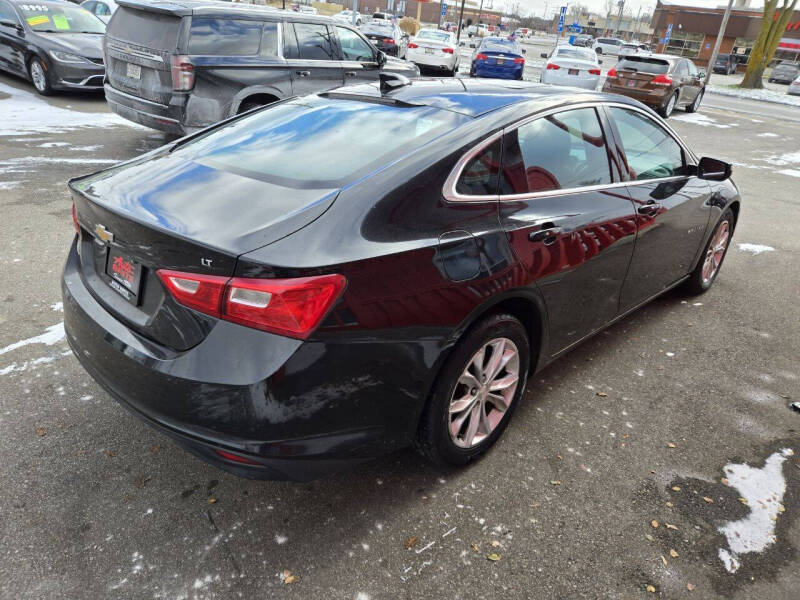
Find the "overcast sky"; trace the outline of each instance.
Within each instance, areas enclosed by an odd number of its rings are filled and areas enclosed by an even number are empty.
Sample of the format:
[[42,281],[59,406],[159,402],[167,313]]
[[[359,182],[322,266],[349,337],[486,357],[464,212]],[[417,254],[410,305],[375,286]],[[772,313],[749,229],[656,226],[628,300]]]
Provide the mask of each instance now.
[[[529,15],[543,16],[546,8],[549,16],[553,16],[560,6],[578,3],[586,6],[592,11],[604,13],[606,4],[605,0],[577,0],[577,2],[567,2],[559,0],[484,0],[485,6],[491,6],[496,9],[513,6],[519,4],[521,13]],[[625,13],[631,12],[634,16],[641,6],[643,13],[654,10],[656,4],[656,0],[626,0],[625,6],[630,8]],[[680,4],[696,6],[711,7],[726,5],[726,0],[680,0]],[[751,0],[751,6],[763,6],[763,0]]]

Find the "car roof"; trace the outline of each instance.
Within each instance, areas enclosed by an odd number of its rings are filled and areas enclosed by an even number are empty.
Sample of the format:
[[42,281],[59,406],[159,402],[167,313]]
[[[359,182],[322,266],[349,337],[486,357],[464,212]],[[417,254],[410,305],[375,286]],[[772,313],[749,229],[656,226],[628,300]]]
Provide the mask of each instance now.
[[300,20],[306,22],[334,23],[334,20],[330,17],[279,9],[268,6],[243,3],[234,3],[227,1],[201,0],[115,0],[118,5],[148,12],[153,12],[178,16],[203,15],[226,15],[263,17],[268,16],[285,20]]
[[634,105],[635,102],[621,96],[529,82],[517,81],[439,78],[430,78],[410,79],[408,83],[382,93],[378,84],[364,84],[339,88],[327,94],[339,97],[351,96],[425,106],[448,110],[472,117],[477,117],[505,107],[524,102],[540,103],[542,108],[568,103],[579,98],[581,102],[592,100],[622,102]]

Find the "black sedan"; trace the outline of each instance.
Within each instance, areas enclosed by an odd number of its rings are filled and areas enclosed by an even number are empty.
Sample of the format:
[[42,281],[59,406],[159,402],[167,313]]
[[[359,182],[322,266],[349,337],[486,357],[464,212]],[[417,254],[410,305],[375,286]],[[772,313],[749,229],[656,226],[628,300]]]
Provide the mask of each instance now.
[[0,0],[0,70],[30,79],[39,94],[48,95],[54,90],[102,90],[105,71],[102,46],[106,25],[92,13],[72,3],[60,0],[45,0],[34,2],[27,2],[23,0]]
[[409,35],[404,32],[393,22],[386,20],[376,20],[367,23],[361,28],[362,32],[372,43],[377,48],[388,55],[400,58],[406,58],[408,49]]
[[523,395],[529,376],[585,339],[676,285],[695,295],[707,291],[717,278],[739,215],[740,198],[726,162],[696,156],[656,114],[638,102],[623,97],[529,83],[385,77],[381,85],[361,85],[284,101],[230,120],[121,165],[71,181],[76,233],[67,257],[62,282],[67,340],[86,370],[122,404],[209,462],[246,477],[311,479],[412,444],[437,463],[463,465],[490,447],[500,436]]

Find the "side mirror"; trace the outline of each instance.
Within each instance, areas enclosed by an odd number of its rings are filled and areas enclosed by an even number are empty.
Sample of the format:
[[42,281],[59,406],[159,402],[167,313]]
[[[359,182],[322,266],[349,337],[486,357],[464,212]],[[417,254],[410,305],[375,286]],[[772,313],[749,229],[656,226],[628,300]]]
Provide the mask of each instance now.
[[732,165],[724,161],[708,157],[702,157],[699,162],[697,168],[697,176],[702,179],[714,181],[723,181],[729,179],[732,173]]
[[706,75],[706,71],[703,70],[699,70],[697,76],[698,79],[705,79]]
[[540,56],[542,58],[548,58],[548,53],[541,53]]
[[379,50],[377,54],[376,59],[377,64],[381,67],[387,62],[387,57],[385,53],[384,52]]
[[601,65],[603,64],[603,61],[599,59],[598,60],[598,64]]

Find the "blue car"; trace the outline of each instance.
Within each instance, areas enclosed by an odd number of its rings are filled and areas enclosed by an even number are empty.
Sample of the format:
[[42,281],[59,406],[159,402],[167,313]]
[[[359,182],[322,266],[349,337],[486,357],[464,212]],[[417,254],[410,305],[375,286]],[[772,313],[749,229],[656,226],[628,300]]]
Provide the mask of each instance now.
[[525,52],[517,41],[511,39],[498,37],[485,37],[473,55],[470,72],[470,76],[483,78],[522,79],[523,75],[525,60],[523,56]]

